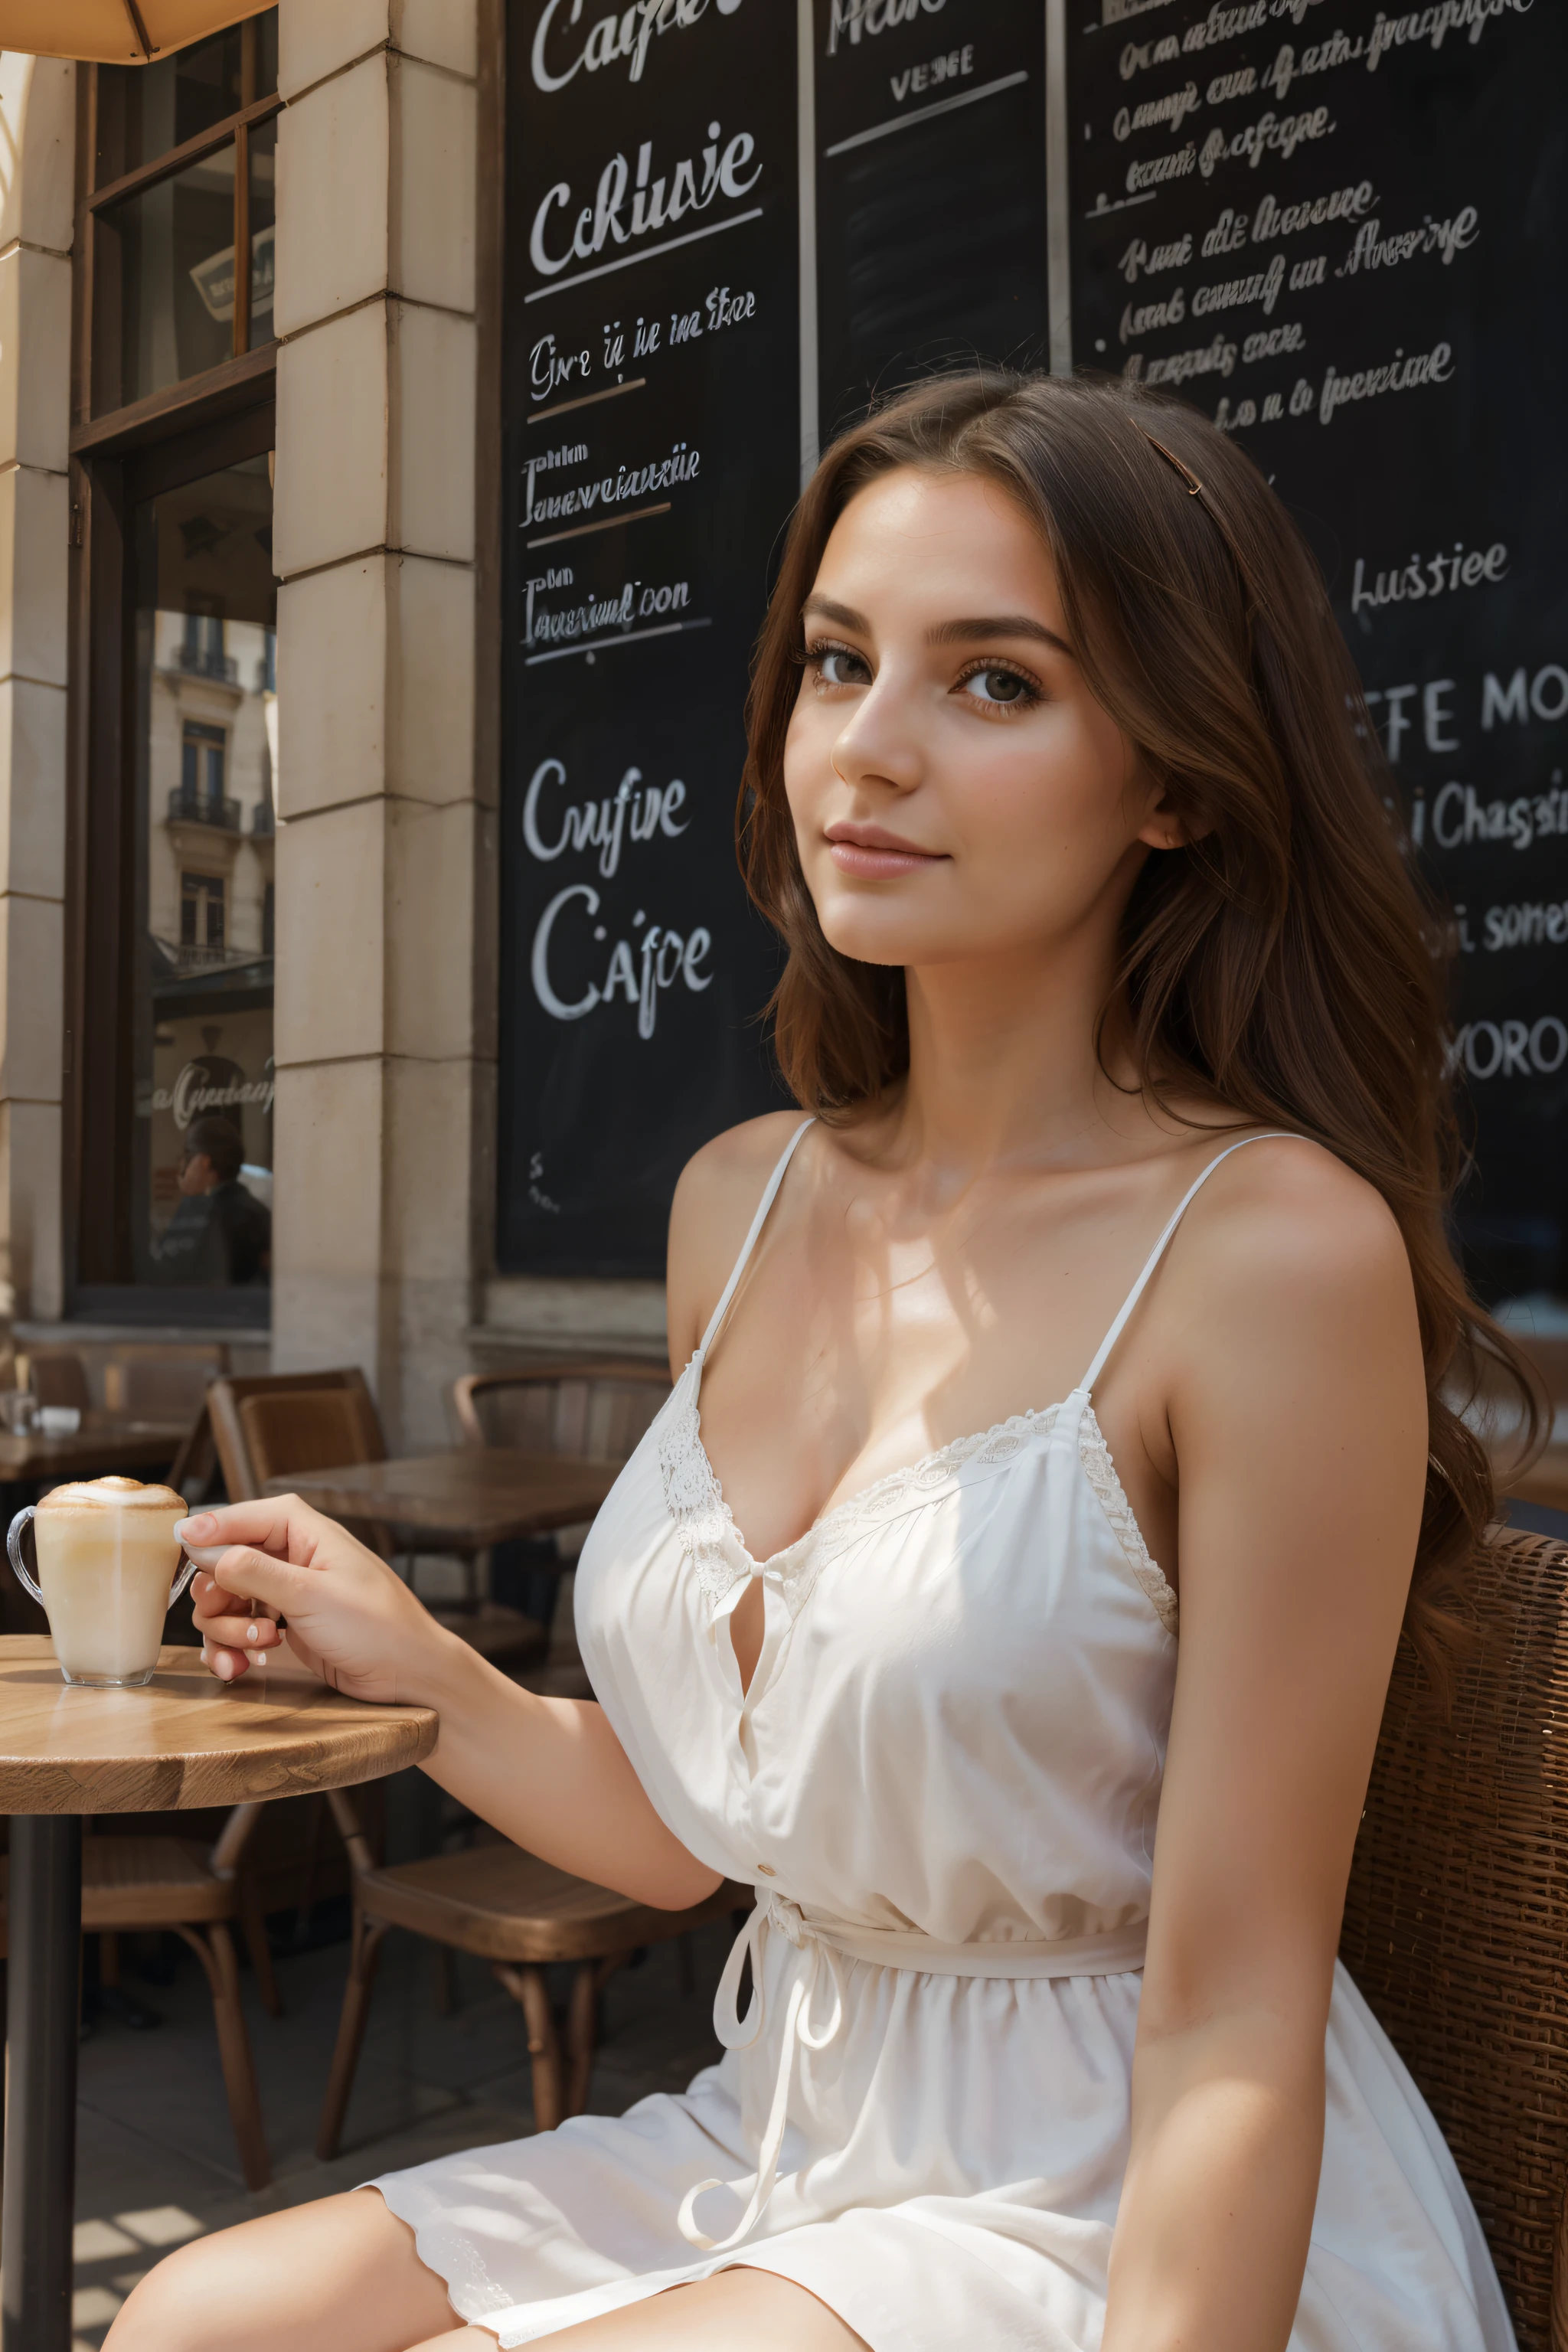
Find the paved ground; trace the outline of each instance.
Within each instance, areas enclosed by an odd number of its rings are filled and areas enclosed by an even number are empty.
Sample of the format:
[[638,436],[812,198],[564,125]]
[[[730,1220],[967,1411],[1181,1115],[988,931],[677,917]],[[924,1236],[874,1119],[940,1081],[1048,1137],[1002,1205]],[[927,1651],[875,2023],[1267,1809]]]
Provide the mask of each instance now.
[[[528,2062],[521,2015],[481,1963],[458,1958],[458,2006],[451,2015],[438,2013],[437,1958],[430,1946],[396,1934],[386,1944],[341,2158],[322,2166],[310,2152],[342,1996],[348,1948],[342,1943],[280,1958],[278,1971],[287,2012],[280,2021],[265,2018],[246,1979],[250,2025],[276,2177],[269,2190],[250,2196],[240,2179],[225,2104],[205,1985],[194,1957],[184,1956],[171,1987],[147,1986],[128,1976],[126,1989],[163,2013],[163,2023],[146,2032],[104,2018],[80,2050],[75,2326],[77,2352],[95,2351],[121,2300],[163,2248],[259,2212],[304,2201],[453,2149],[521,2136],[533,2129]],[[711,1999],[731,1933],[722,1921],[695,1936],[696,1991],[682,1996],[676,1946],[664,1946],[612,1979],[605,1993],[605,2032],[588,2102],[595,2112],[617,2113],[650,2091],[679,2088],[718,2053],[710,2028]]]

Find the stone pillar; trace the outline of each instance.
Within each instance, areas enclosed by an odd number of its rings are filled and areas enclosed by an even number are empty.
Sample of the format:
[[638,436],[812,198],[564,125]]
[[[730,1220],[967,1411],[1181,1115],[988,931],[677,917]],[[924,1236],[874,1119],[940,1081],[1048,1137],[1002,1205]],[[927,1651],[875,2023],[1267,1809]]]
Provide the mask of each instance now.
[[69,387],[74,132],[74,67],[7,51],[0,54],[0,1326],[14,1317],[52,1318],[62,1311],[61,1192],[68,633]]
[[477,0],[281,0],[276,329],[279,337],[274,560],[279,576],[274,1362],[278,1370],[358,1362],[374,1383],[394,1443],[445,1440],[444,1386],[468,1362],[462,1336],[471,1318],[477,870],[494,868],[494,812],[478,799],[474,771]]

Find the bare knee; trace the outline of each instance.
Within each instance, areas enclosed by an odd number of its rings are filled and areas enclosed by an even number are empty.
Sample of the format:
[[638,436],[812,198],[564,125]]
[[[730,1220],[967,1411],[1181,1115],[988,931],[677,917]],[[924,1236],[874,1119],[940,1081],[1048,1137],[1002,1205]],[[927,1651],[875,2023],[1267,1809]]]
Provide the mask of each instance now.
[[103,2352],[399,2352],[450,2330],[456,2322],[440,2281],[418,2261],[411,2231],[393,2216],[375,2190],[357,2190],[253,2221],[183,2247],[164,2259],[136,2287],[112,2325]]
[[244,2225],[183,2246],[161,2260],[135,2288],[115,2319],[105,2342],[104,2352],[215,2352],[222,2338],[224,2315],[232,2289],[232,2250],[251,2225]]

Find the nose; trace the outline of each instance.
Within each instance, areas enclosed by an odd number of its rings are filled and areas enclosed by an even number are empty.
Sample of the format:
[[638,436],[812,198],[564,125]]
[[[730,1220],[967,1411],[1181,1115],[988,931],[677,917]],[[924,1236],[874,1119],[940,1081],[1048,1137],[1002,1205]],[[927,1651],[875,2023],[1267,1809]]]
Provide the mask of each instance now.
[[924,758],[911,691],[901,686],[894,665],[888,661],[879,671],[866,692],[848,712],[830,751],[831,763],[841,780],[854,788],[890,790],[903,795],[915,789],[923,778]]

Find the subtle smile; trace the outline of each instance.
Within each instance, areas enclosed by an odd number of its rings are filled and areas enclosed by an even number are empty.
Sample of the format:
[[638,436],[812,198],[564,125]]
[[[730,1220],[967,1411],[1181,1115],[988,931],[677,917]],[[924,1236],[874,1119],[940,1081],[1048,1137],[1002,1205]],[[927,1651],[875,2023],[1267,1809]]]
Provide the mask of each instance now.
[[838,870],[856,878],[870,880],[896,879],[946,861],[945,853],[926,851],[875,825],[864,825],[840,821],[826,828],[832,860]]

